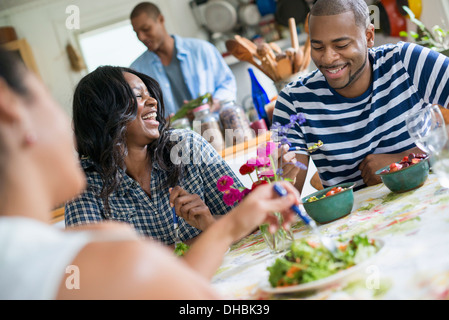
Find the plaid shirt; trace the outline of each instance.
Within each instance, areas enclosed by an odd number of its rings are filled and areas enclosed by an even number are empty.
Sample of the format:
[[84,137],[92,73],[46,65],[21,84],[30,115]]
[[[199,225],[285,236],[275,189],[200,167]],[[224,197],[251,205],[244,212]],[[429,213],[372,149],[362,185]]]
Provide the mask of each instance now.
[[[132,223],[139,234],[157,239],[166,244],[171,244],[175,241],[171,208],[169,204],[169,191],[160,189],[167,180],[167,173],[154,162],[151,177],[151,197],[147,195],[137,182],[126,174],[123,174],[123,179],[120,185],[109,197],[109,219]],[[188,192],[192,194],[198,194],[208,207],[213,215],[222,215],[226,213],[232,208],[224,204],[221,193],[216,186],[218,179],[224,175],[229,175],[234,179],[236,188],[243,186],[232,170],[211,145],[199,135],[190,130],[175,130],[173,136],[178,138],[178,142],[171,151],[172,155],[179,154],[183,156],[177,159],[185,164],[183,183],[179,184]],[[82,159],[81,164],[86,173],[88,186],[86,190],[78,197],[67,203],[65,207],[65,226],[73,226],[99,222],[105,219],[103,202],[98,195],[102,187],[102,181],[99,173],[93,170],[93,162],[88,159]],[[191,226],[179,217],[179,234],[182,242],[198,235],[201,231]]]

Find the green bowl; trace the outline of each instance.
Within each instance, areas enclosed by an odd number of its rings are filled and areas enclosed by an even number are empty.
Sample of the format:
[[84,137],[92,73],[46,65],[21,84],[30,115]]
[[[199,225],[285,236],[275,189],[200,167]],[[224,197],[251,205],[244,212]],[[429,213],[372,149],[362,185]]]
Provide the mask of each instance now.
[[[302,198],[303,206],[310,217],[320,224],[328,223],[335,220],[348,215],[352,210],[354,202],[353,188],[355,184],[351,182],[352,183],[345,183],[330,187],[324,189],[311,194],[306,197]],[[345,190],[333,195],[320,199],[324,195],[334,187],[338,187],[347,188]],[[316,196],[319,200],[308,202],[307,201],[311,196]]]
[[389,165],[376,171],[376,174],[380,176],[384,184],[393,192],[397,193],[401,193],[415,189],[421,187],[427,179],[429,174],[429,162],[427,157],[422,160],[418,163],[394,172],[382,173],[381,172],[389,169]]

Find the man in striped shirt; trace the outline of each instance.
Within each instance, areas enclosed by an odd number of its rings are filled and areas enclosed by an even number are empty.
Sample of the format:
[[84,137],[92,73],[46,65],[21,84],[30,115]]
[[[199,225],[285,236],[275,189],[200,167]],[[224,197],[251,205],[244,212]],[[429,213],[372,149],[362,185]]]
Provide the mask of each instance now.
[[[405,122],[406,115],[432,104],[449,105],[449,59],[443,55],[415,44],[401,42],[374,48],[374,27],[370,22],[368,7],[364,0],[318,0],[311,9],[309,24],[311,44],[311,57],[318,69],[292,83],[281,91],[275,108],[273,121],[284,125],[288,123],[290,116],[303,113],[306,120],[301,126],[297,125],[289,131],[287,137],[292,146],[305,147],[311,146],[320,140],[324,143],[323,147],[311,155],[324,187],[346,182],[356,182],[356,189],[381,182],[375,171],[412,153],[422,153],[408,134]],[[285,177],[295,180],[295,185],[301,192],[307,172],[289,164],[283,167]],[[284,163],[292,159],[307,165],[310,160],[307,152],[287,153],[283,151]]]

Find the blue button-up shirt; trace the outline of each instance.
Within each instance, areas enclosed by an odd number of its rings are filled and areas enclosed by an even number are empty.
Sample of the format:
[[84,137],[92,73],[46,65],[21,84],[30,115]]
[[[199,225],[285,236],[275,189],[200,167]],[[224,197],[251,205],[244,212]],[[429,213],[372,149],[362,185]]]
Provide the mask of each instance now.
[[[236,81],[232,72],[216,48],[210,43],[201,39],[184,38],[177,36],[173,36],[175,40],[175,45],[177,50],[177,54],[176,58],[179,59],[183,76],[192,97],[195,98],[210,92],[214,99],[222,100],[236,100]],[[176,112],[181,106],[176,105],[172,92],[170,88],[170,83],[160,59],[155,53],[147,50],[131,64],[131,68],[147,75],[157,80],[161,87],[163,92],[166,116]]]
[[[171,208],[169,204],[169,191],[161,188],[166,182],[168,177],[167,172],[162,169],[154,162],[151,177],[151,197],[146,193],[135,180],[123,173],[123,179],[118,188],[109,197],[110,210],[108,219],[116,220],[133,224],[139,234],[157,239],[167,244],[172,244],[175,240]],[[170,153],[174,155],[180,153],[182,157],[176,159],[185,163],[184,179],[179,185],[191,194],[198,194],[208,207],[212,215],[223,215],[233,208],[224,204],[222,197],[223,193],[218,190],[216,185],[219,178],[225,175],[231,176],[235,182],[234,187],[238,188],[243,186],[232,170],[211,145],[199,135],[190,130],[176,130],[180,143],[176,144]],[[67,203],[65,207],[65,220],[66,226],[73,226],[104,221],[105,220],[103,200],[98,196],[103,184],[99,173],[93,169],[93,162],[88,159],[82,159],[81,164],[86,173],[88,186],[86,190],[77,198]],[[198,235],[201,231],[189,225],[183,219],[179,217],[179,234],[182,242]]]

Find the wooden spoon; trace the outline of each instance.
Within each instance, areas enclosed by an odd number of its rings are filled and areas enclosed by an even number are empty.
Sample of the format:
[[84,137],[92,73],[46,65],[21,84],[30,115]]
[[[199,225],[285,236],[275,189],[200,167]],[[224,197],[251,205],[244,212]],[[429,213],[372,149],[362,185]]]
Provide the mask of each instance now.
[[291,76],[292,74],[292,64],[290,59],[286,57],[282,59],[277,62],[277,71],[278,75],[281,80],[285,79]]
[[294,19],[293,17],[289,19],[289,27],[291,39],[292,48],[295,50],[295,53],[293,61],[293,72],[296,73],[300,71],[302,66],[303,58],[304,55],[300,50],[297,32],[295,17]]
[[308,68],[309,65],[311,60],[311,47],[309,31],[309,24],[308,26],[309,17],[310,13],[309,13],[306,18],[304,26],[305,32],[309,34],[308,35],[305,43],[303,49],[303,55],[304,57],[300,67],[300,71],[302,71]]
[[308,36],[303,48],[303,60],[300,66],[300,69],[298,70],[302,71],[308,68],[309,65],[311,60],[311,45],[309,36]]
[[239,60],[248,62],[256,67],[263,72],[266,73],[266,72],[254,59],[253,55],[249,49],[244,45],[243,45],[238,41],[234,39],[230,39],[226,41],[226,46],[227,50]]
[[291,44],[292,46],[296,51],[299,50],[299,43],[298,38],[296,25],[295,18],[294,19],[293,17],[288,20],[289,22],[289,28],[291,40]]
[[268,44],[265,43],[260,45],[257,48],[257,53],[259,56],[261,60],[263,68],[267,70],[266,74],[274,81],[278,81],[279,80],[279,76],[277,70],[277,64],[275,55]]
[[304,52],[301,47],[300,47],[296,53],[295,54],[293,64],[293,73],[297,73],[300,72],[304,62]]
[[282,50],[278,44],[274,42],[270,42],[269,45],[273,51],[277,54],[281,54],[282,52]]
[[294,71],[294,67],[295,69],[294,62],[296,54],[295,49],[291,48],[287,48],[285,51],[286,56],[289,58],[291,64],[292,70],[293,73]]
[[248,39],[239,35],[235,35],[234,38],[237,41],[243,46],[244,46],[251,52],[253,56],[258,58],[257,53],[257,46],[255,43]]

